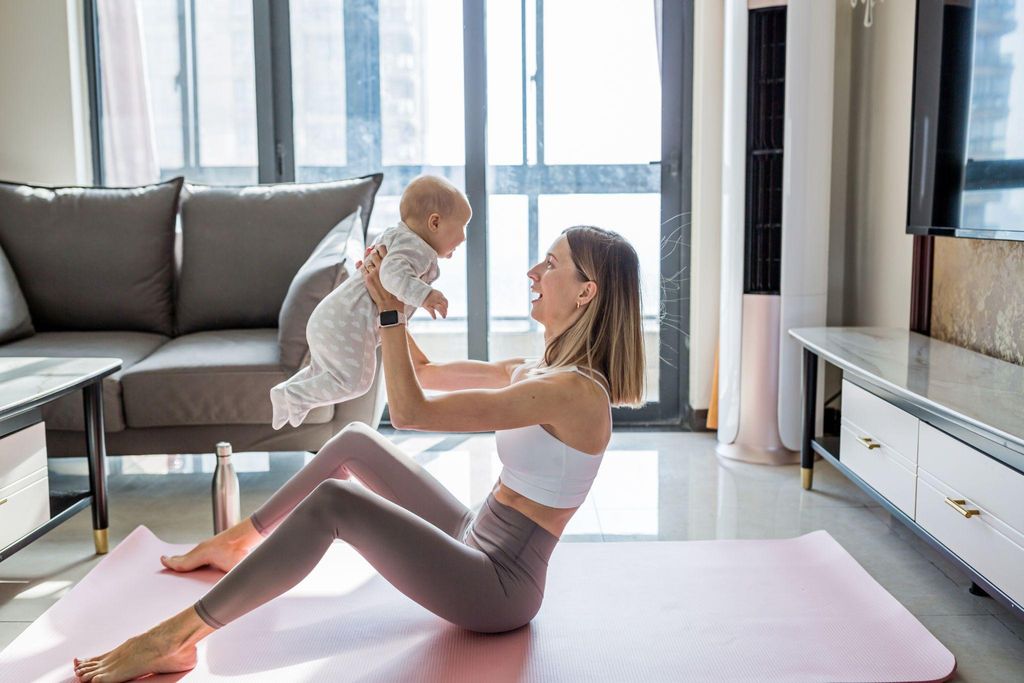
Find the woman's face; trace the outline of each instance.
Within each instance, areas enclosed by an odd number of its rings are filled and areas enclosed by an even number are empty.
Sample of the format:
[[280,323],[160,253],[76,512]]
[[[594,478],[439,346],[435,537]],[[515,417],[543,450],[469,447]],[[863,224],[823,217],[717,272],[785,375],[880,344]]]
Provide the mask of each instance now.
[[536,295],[531,301],[531,317],[544,326],[547,335],[557,334],[568,327],[581,313],[576,303],[581,301],[580,295],[588,290],[572,259],[569,244],[565,235],[560,235],[540,262],[526,273],[531,282],[531,291]]

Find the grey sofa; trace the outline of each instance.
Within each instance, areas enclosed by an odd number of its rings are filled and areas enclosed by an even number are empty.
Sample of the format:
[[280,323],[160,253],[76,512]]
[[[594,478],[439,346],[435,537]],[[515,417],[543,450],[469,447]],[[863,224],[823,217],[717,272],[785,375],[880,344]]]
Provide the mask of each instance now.
[[[385,401],[379,374],[366,396],[314,410],[300,428],[271,429],[270,388],[290,375],[307,360],[303,330],[310,311],[319,299],[353,272],[353,253],[362,248],[381,174],[342,181],[229,188],[185,185],[181,179],[137,188],[46,188],[0,181],[0,356],[96,356],[121,358],[123,369],[103,381],[107,454],[208,453],[219,440],[231,441],[236,451],[315,450],[352,420],[378,425]],[[44,407],[48,452],[59,457],[85,455],[83,404],[79,393]]]

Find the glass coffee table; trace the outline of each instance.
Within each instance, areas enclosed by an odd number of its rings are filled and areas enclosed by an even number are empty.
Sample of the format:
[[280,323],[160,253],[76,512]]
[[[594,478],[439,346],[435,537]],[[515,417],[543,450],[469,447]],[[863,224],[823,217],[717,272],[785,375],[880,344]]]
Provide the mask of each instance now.
[[[88,490],[57,492],[49,492],[49,519],[0,548],[0,562],[91,505],[96,553],[105,554],[108,550],[108,524],[102,379],[121,369],[121,360],[116,358],[77,358],[9,357],[0,359],[0,481],[15,479],[33,465],[16,451],[18,445],[26,442],[24,437],[32,427],[42,432],[42,406],[72,392],[82,390],[89,479]],[[12,495],[6,498],[0,494],[0,517],[19,514]],[[7,481],[8,487],[0,486],[0,492],[17,488],[17,482]]]

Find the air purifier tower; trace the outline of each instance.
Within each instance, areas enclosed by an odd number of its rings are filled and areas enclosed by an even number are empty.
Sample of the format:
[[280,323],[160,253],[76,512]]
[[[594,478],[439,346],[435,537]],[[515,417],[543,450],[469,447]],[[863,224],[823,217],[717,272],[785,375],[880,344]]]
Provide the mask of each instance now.
[[835,3],[818,0],[792,0],[776,3],[754,0],[727,0],[725,8],[722,243],[718,453],[725,458],[765,464],[796,463],[800,441],[801,356],[797,344],[786,334],[790,328],[825,325],[826,306],[832,131]]

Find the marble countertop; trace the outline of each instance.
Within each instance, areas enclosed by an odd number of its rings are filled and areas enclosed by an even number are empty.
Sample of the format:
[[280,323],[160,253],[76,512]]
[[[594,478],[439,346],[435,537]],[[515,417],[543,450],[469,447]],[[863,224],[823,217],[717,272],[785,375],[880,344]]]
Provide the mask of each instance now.
[[861,376],[907,399],[929,406],[941,414],[949,414],[1000,437],[1017,450],[1024,450],[1024,367],[1004,361],[903,329],[867,327],[791,328],[788,333],[803,345],[837,366]]
[[0,357],[0,415],[17,411],[20,406],[51,396],[59,395],[70,387],[92,378],[109,374],[120,368],[122,360],[115,358]]

